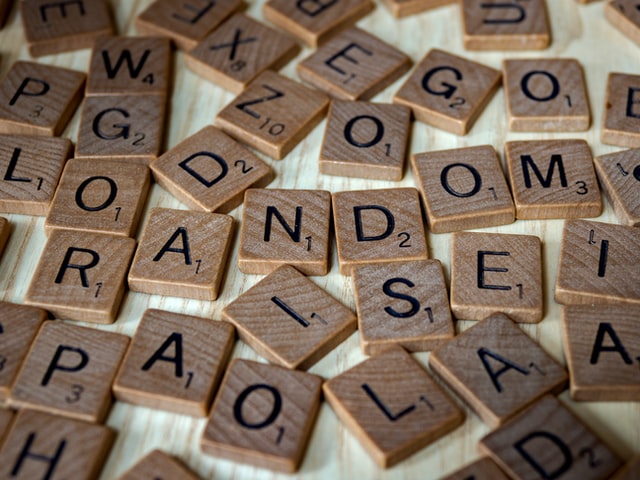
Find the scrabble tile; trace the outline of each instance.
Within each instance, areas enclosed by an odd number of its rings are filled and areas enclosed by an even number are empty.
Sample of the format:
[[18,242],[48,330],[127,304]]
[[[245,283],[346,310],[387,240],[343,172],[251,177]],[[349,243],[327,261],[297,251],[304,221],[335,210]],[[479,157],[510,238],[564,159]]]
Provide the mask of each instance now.
[[233,218],[228,215],[159,208],[153,208],[150,214],[128,275],[128,282],[130,290],[146,293],[191,298],[211,301],[217,298],[232,242]]
[[591,119],[589,103],[582,66],[576,59],[568,59],[551,58],[547,59],[515,59],[503,61],[503,77],[510,130],[519,132],[538,131],[556,132],[561,131],[584,131],[589,129]]
[[354,313],[292,267],[285,264],[270,274],[225,307],[222,313],[223,319],[232,323],[237,329],[241,339],[269,361],[290,368],[307,369],[353,333],[356,327],[356,317]]
[[607,20],[631,40],[640,45],[640,10],[637,8],[638,4],[633,0],[613,0],[606,3],[604,13]]
[[391,467],[455,429],[463,422],[464,414],[436,383],[417,361],[399,347],[393,347],[368,359],[326,382],[323,386],[324,397],[340,419],[363,446],[367,452],[381,468]]
[[240,141],[275,159],[282,159],[321,121],[325,114],[329,103],[328,97],[323,93],[309,88],[288,78],[267,70],[254,79],[240,95],[218,113],[214,123],[226,133]]
[[331,206],[331,195],[328,191],[308,190],[253,189],[246,191],[241,227],[238,266],[243,273],[256,274],[269,274],[285,263],[293,266],[306,275],[326,275],[329,270],[329,257]]
[[123,356],[129,343],[129,338],[123,335],[56,321],[47,321],[42,326],[19,373],[10,397],[10,405],[22,408],[30,408],[89,422],[103,422],[111,406],[111,386]]
[[90,60],[86,88],[86,95],[129,95],[148,94],[167,95],[171,81],[170,76],[171,45],[168,38],[154,37],[101,37],[94,43]]
[[574,401],[640,401],[640,339],[637,334],[637,326],[640,319],[640,308],[615,305],[576,305],[564,307],[562,316],[564,350],[571,378],[571,396]]
[[623,468],[616,472],[616,474],[609,480],[632,480],[640,475],[640,454],[638,454],[629,461]]
[[47,311],[38,308],[5,302],[0,302],[0,402],[6,402],[9,396],[19,369],[27,353],[32,342],[42,323],[47,317]]
[[57,2],[52,2],[48,0],[23,0],[19,2],[25,36],[31,56],[36,57],[87,48],[91,48],[95,39],[102,36],[108,36],[114,34],[109,3],[105,0],[76,0]]
[[20,479],[55,479],[71,478],[79,480],[89,480],[98,477],[115,439],[115,432],[106,426],[88,423],[30,410],[23,410],[17,414],[13,427],[0,453],[0,477]]
[[11,233],[11,223],[5,217],[0,217],[0,255],[1,255]]
[[395,189],[375,189],[363,191],[351,191],[337,192],[332,195],[333,213],[340,273],[349,276],[356,265],[375,263],[395,263],[416,260],[424,260],[428,258],[425,230],[422,220],[418,191],[413,188],[397,188]]
[[640,226],[640,197],[637,192],[640,187],[640,150],[632,149],[600,156],[593,159],[600,185],[612,206],[619,223],[630,226]]
[[563,230],[555,289],[555,301],[562,304],[619,304],[636,305],[640,304],[640,273],[636,267],[640,262],[640,233],[637,228],[582,220],[566,220]]
[[429,358],[429,364],[432,370],[442,378],[449,387],[468,403],[475,412],[492,428],[497,427],[526,407],[548,393],[559,393],[566,388],[568,377],[565,369],[528,336],[504,313],[496,313],[483,320],[432,352]]
[[456,319],[481,320],[494,313],[502,312],[508,315],[516,322],[539,322],[543,317],[543,309],[541,245],[540,240],[537,236],[472,232],[455,232],[453,236],[451,255],[451,309]]
[[398,345],[410,351],[429,351],[453,337],[455,333],[450,311],[447,291],[441,263],[437,260],[423,260],[403,263],[362,265],[354,268],[352,277],[358,321],[358,328],[363,352],[368,355],[378,353],[390,345]]
[[488,453],[511,478],[559,478],[562,474],[565,478],[596,479],[607,479],[622,463],[610,449],[574,415],[554,397],[547,395],[499,429],[480,439],[480,449]]
[[215,390],[218,385],[234,344],[235,334],[233,327],[225,322],[151,309],[147,309],[143,315],[113,385],[113,390],[117,400],[195,416],[207,416]]
[[250,151],[213,126],[206,126],[195,134],[184,140],[150,164],[156,182],[191,209],[211,212],[228,213],[242,203],[245,190],[251,187],[257,188],[267,186],[273,178],[272,168]]
[[425,208],[430,231],[434,233],[441,233],[507,224],[515,222],[515,209],[509,188],[506,182],[499,157],[491,145],[479,146],[414,154],[411,158],[412,171],[418,185]]
[[508,476],[500,470],[496,463],[492,461],[489,457],[483,457],[478,460],[461,468],[450,474],[442,478],[441,480],[509,480]]
[[53,230],[48,239],[26,295],[25,303],[47,309],[57,318],[61,318],[98,323],[113,323],[116,318],[124,292],[126,274],[135,246],[135,239],[105,234],[62,230]]
[[602,201],[590,148],[583,139],[573,140],[548,140],[514,141],[505,143],[505,156],[509,179],[516,209],[516,218],[521,219],[541,219],[595,217],[602,213]]
[[280,367],[239,359],[235,359],[226,374],[201,440],[201,447],[204,453],[273,470],[292,473],[299,468],[320,404],[322,378],[305,372],[293,371]]
[[0,181],[0,211],[10,213],[43,216],[47,213],[65,163],[72,153],[72,142],[66,138],[50,137],[41,137],[14,135],[0,135],[0,173],[4,172]]
[[145,203],[150,183],[149,169],[145,165],[129,164],[107,160],[96,162],[78,159],[73,159],[67,162],[45,221],[45,230],[49,234],[56,229],[64,229],[99,232],[131,237],[135,236],[140,217]]
[[374,4],[369,0],[318,1],[314,0],[302,0],[295,3],[285,0],[268,0],[263,6],[262,14],[264,18],[283,30],[295,36],[308,46],[316,48],[333,36],[349,27],[366,15],[374,8]]
[[360,102],[333,101],[330,106],[327,123],[319,159],[319,172],[325,174],[370,179],[399,181],[403,178],[405,159],[407,152],[411,126],[411,113],[409,108],[401,105]]
[[158,95],[115,95],[111,96],[95,96],[87,97],[82,110],[75,154],[76,158],[96,160],[122,160],[128,163],[139,163],[147,165],[159,155],[163,144],[165,105],[165,97]]
[[640,75],[633,75],[609,72],[601,137],[602,143],[631,148],[640,147]]
[[[0,84],[0,134],[11,134],[60,136],[81,101],[86,74],[68,69],[31,62],[17,61],[13,65]],[[21,2],[22,6],[27,2]]]
[[166,478],[184,480],[199,480],[199,477],[192,472],[178,459],[160,450],[153,450],[120,477],[119,480],[128,480],[159,479]]
[[456,3],[456,0],[383,0],[383,3],[395,18],[401,18],[423,12],[427,10],[449,4]]
[[302,80],[327,93],[334,98],[344,100],[370,99],[399,78],[411,68],[412,61],[406,54],[379,38],[356,27],[352,27],[334,37],[297,65],[297,73]]
[[156,0],[147,7],[135,20],[135,25],[138,32],[144,35],[157,36],[167,36],[173,40],[177,47],[183,50],[191,50],[212,31],[231,15],[243,7],[243,0],[194,0],[187,2],[180,0]]
[[4,439],[8,434],[14,418],[15,414],[12,410],[6,409],[0,409],[0,448],[2,447]]
[[395,95],[393,101],[410,107],[417,120],[458,135],[465,135],[469,130],[500,85],[501,79],[500,71],[437,49],[432,49],[416,67],[411,75]]
[[237,13],[212,32],[185,56],[188,68],[218,85],[238,95],[254,78],[267,69],[278,70],[283,67],[297,55],[300,49],[295,40],[287,35],[241,13]]

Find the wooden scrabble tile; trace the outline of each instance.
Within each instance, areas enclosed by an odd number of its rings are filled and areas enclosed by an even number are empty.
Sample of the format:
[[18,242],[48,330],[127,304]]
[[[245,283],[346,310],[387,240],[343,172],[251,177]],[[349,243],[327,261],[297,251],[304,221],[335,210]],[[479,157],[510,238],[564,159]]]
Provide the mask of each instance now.
[[455,232],[453,236],[451,255],[451,309],[456,319],[481,320],[494,313],[502,312],[508,315],[516,322],[539,322],[543,317],[543,305],[541,245],[540,239],[536,236],[472,232]]
[[555,301],[562,304],[615,304],[640,305],[640,272],[637,267],[640,262],[640,231],[632,227],[580,220],[566,220],[563,230],[555,289]]
[[271,157],[277,159],[282,159],[318,124],[325,115],[329,102],[328,97],[323,93],[304,86],[296,81],[267,70],[254,79],[239,96],[218,113],[214,123],[229,135]]
[[123,160],[129,163],[139,163],[147,165],[159,155],[163,144],[166,98],[160,95],[115,95],[111,96],[92,96],[86,98],[81,114],[75,157],[94,160]]
[[118,400],[145,406],[196,416],[207,416],[215,390],[219,383],[233,347],[235,336],[234,328],[227,322],[151,309],[147,309],[143,315],[113,385],[114,394]]
[[607,20],[631,40],[640,45],[640,11],[637,7],[638,5],[635,0],[613,0],[606,3],[604,13]]
[[609,480],[632,480],[637,479],[640,474],[640,454],[638,454],[629,461],[622,469],[618,470],[614,476]]
[[0,172],[4,172],[0,181],[0,211],[10,213],[43,216],[47,213],[65,163],[72,153],[72,143],[67,138],[49,137],[41,137],[14,135],[0,135]]
[[131,290],[145,293],[184,297],[211,301],[217,298],[224,273],[232,240],[233,218],[228,215],[159,208],[153,208],[150,214],[128,275],[128,283]]
[[267,69],[276,71],[283,67],[297,55],[300,49],[296,41],[289,36],[241,13],[237,13],[206,37],[192,50],[186,54],[186,64],[191,70],[230,91],[239,94],[254,78]]
[[173,40],[177,47],[183,50],[191,50],[212,31],[231,15],[243,7],[243,0],[195,0],[188,2],[181,0],[156,0],[147,7],[135,20],[135,26],[140,34],[154,36],[167,36]]
[[269,361],[291,368],[307,369],[339,344],[356,330],[356,317],[352,311],[340,303],[302,274],[289,265],[283,265],[225,307],[222,313],[224,319],[235,325],[241,339]]
[[407,152],[411,126],[411,113],[410,108],[400,105],[358,102],[333,101],[330,106],[327,123],[319,159],[319,171],[324,174],[371,179],[399,181],[403,178],[405,159]]
[[322,378],[305,372],[293,371],[280,367],[236,358],[227,371],[201,440],[201,447],[204,453],[273,470],[293,473],[299,468],[320,404]]
[[332,195],[333,213],[340,273],[349,276],[355,266],[373,263],[395,263],[416,260],[426,260],[428,256],[425,229],[423,225],[418,191],[413,188],[398,188],[394,189],[375,189],[363,191],[351,191],[337,192]]
[[98,162],[78,159],[72,159],[67,162],[45,221],[45,228],[48,235],[55,229],[65,229],[108,233],[116,235],[134,237],[146,199],[150,183],[150,174],[147,166],[106,160]]
[[417,182],[425,208],[430,231],[434,233],[441,233],[507,224],[515,222],[515,209],[509,188],[506,182],[499,157],[491,145],[479,146],[414,154],[411,158],[412,171]]
[[47,321],[42,326],[19,373],[11,393],[10,404],[22,408],[29,408],[90,422],[103,422],[111,406],[111,386],[130,339],[124,335],[70,324],[59,321]]
[[572,399],[579,401],[640,401],[640,340],[637,334],[637,326],[640,319],[640,308],[616,305],[576,305],[563,308],[563,344],[571,379],[570,386]]
[[617,73],[609,73],[607,87],[603,124],[601,131],[601,142],[622,147],[635,148],[640,147],[640,75],[633,75]]
[[47,309],[57,318],[61,318],[99,323],[113,323],[116,318],[124,292],[126,273],[135,248],[135,240],[126,237],[97,233],[56,229],[51,232],[25,297],[25,303]]
[[11,233],[11,223],[5,217],[0,217],[0,255],[1,255]]
[[562,474],[565,478],[596,479],[606,479],[622,464],[613,452],[568,409],[553,396],[545,396],[502,427],[480,440],[480,449],[488,453],[511,478],[523,479],[528,478],[559,478]]
[[446,285],[441,264],[438,260],[423,260],[403,263],[362,265],[354,268],[352,276],[361,346],[364,353],[368,355],[378,353],[390,345],[399,345],[411,352],[416,351],[429,351],[454,337],[455,333],[450,310]]
[[4,439],[8,434],[14,418],[15,414],[12,410],[6,409],[0,409],[0,448],[2,447]]
[[632,149],[593,158],[599,182],[609,201],[620,223],[630,226],[640,226],[640,197],[637,192],[640,187],[640,149]]
[[505,143],[505,159],[507,166],[509,179],[516,209],[516,219],[541,219],[595,217],[602,213],[602,201],[589,144],[580,139],[513,141]]
[[302,80],[326,92],[334,98],[344,100],[368,100],[394,82],[410,69],[412,62],[408,56],[383,40],[357,27],[352,27],[334,37],[297,65],[297,73]]
[[199,477],[188,469],[180,460],[158,449],[149,453],[121,476],[118,480],[163,479],[161,478],[186,480],[199,480]]
[[417,120],[458,135],[465,135],[469,130],[500,85],[501,79],[500,71],[437,49],[432,49],[416,67],[411,75],[395,95],[393,102],[410,106]]
[[576,59],[548,58],[546,59],[513,59],[503,61],[503,78],[510,130],[519,132],[536,131],[556,132],[561,131],[584,131],[589,129],[591,119],[589,101],[582,66]]
[[167,95],[171,81],[170,76],[171,45],[168,38],[154,37],[101,37],[94,42],[90,61],[86,87],[86,95],[129,95],[148,94]]
[[348,0],[323,2],[314,0],[303,0],[293,3],[287,0],[268,0],[263,6],[262,14],[264,18],[283,30],[295,36],[308,46],[316,48],[333,36],[348,28],[371,11],[374,7],[374,3],[370,0]]
[[[0,84],[0,134],[11,134],[60,136],[81,100],[86,75],[81,72],[32,62],[16,61]],[[27,2],[20,2],[21,6]]]
[[509,477],[505,473],[501,471],[497,464],[488,457],[483,457],[478,460],[461,468],[441,479],[442,480],[509,480]]
[[528,336],[504,313],[496,313],[483,320],[445,344],[432,352],[429,358],[429,364],[432,370],[442,378],[449,387],[465,400],[490,428],[497,427],[526,407],[548,393],[559,393],[566,388],[568,377],[565,369]]
[[191,209],[211,212],[228,213],[242,203],[245,190],[251,187],[257,188],[267,186],[273,178],[272,168],[250,151],[213,126],[206,126],[195,134],[184,140],[150,164],[156,182]]
[[4,403],[8,399],[19,369],[27,353],[32,342],[42,323],[47,317],[47,311],[38,308],[5,302],[0,302],[0,402]]
[[241,227],[238,266],[243,273],[256,274],[269,274],[285,263],[293,266],[306,275],[326,275],[329,270],[329,255],[331,212],[331,195],[329,191],[311,190],[251,189],[246,192]]
[[36,57],[87,48],[91,48],[95,39],[102,36],[108,36],[114,33],[109,2],[102,0],[75,0],[59,2],[52,2],[48,0],[23,0],[19,2],[25,35],[31,56]]
[[20,479],[56,479],[71,478],[79,480],[90,480],[98,477],[115,439],[115,432],[106,426],[93,424],[36,411],[22,410],[16,416],[13,427],[0,453],[0,477]]
[[399,347],[393,347],[368,359],[323,384],[323,392],[326,400],[340,419],[364,447],[367,452],[380,467],[389,468],[453,430],[463,422],[464,414],[436,383],[417,361]]
[[396,19],[412,15],[445,5],[456,3],[456,0],[383,0],[383,3]]

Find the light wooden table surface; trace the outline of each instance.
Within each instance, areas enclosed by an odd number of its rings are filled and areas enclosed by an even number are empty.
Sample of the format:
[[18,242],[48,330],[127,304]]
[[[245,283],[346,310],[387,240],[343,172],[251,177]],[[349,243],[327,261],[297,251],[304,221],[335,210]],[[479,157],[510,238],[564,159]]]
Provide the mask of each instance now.
[[[621,150],[599,143],[607,74],[611,71],[640,74],[640,49],[607,22],[603,16],[604,0],[582,6],[573,0],[548,0],[553,34],[552,47],[542,52],[465,52],[462,46],[461,22],[457,3],[396,21],[379,1],[376,10],[357,24],[403,50],[417,63],[431,48],[441,48],[499,69],[504,58],[577,57],[584,66],[593,116],[592,128],[580,134],[519,134],[508,132],[503,92],[499,91],[468,135],[460,137],[417,123],[413,127],[411,153],[458,147],[491,144],[501,153],[506,140],[576,138],[586,139],[596,155]],[[435,479],[478,457],[477,442],[489,429],[468,409],[466,422],[457,430],[388,471],[379,470],[327,405],[323,405],[298,477],[307,479],[404,478]],[[200,452],[199,441],[205,420],[116,403],[106,423],[120,433],[103,471],[102,479],[113,479],[155,447],[179,456],[203,478],[278,478],[287,476],[206,456]],[[175,81],[166,136],[167,149],[210,123],[221,108],[233,99],[233,95],[186,70],[183,53],[174,55]],[[278,175],[269,187],[319,189],[332,191],[415,186],[409,170],[401,182],[370,181],[318,175],[317,159],[325,125],[324,121],[282,161],[266,160]],[[237,237],[220,298],[212,303],[133,293],[127,293],[117,323],[103,328],[132,336],[143,311],[150,307],[219,319],[222,308],[262,277],[242,275],[237,268]],[[552,300],[563,221],[518,221],[511,225],[485,230],[495,232],[538,235],[543,241],[545,317],[541,324],[522,327],[541,345],[563,363],[560,329],[560,307]],[[0,264],[0,300],[22,302],[45,242],[43,218],[7,215],[14,228]],[[578,403],[570,401],[567,391],[559,397],[624,459],[640,451],[640,403]],[[363,360],[357,332],[309,370],[328,379]],[[14,11],[0,35],[0,77],[19,59],[29,59],[18,13]],[[331,272],[325,276],[312,279],[355,311],[351,279],[340,275],[334,248]],[[112,0],[118,33],[135,34],[134,18],[150,1]],[[88,71],[89,50],[39,58],[39,62]],[[428,234],[430,256],[442,261],[448,275],[450,262],[450,234]],[[153,184],[141,225],[152,207],[185,208],[157,185]],[[407,75],[373,99],[379,102],[389,102]],[[233,356],[255,359],[257,355],[244,344],[238,341]],[[284,74],[296,79],[295,63],[309,55],[310,49],[304,49],[296,60],[283,69]],[[79,115],[78,111],[64,134],[76,139]],[[261,19],[262,0],[249,5],[248,14]],[[617,223],[608,203],[599,221]],[[428,353],[419,353],[414,356],[426,366]],[[240,222],[241,207],[231,213]]]

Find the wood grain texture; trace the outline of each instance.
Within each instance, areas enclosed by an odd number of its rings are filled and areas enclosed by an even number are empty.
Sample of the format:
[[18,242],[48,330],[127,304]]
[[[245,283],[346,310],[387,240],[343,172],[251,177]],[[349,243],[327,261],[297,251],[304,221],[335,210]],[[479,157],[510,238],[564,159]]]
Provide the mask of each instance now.
[[640,163],[639,159],[640,149],[631,149],[600,156],[593,159],[601,187],[605,194],[615,213],[619,223],[630,226],[640,226],[640,196],[637,191],[640,186]]
[[0,217],[0,256],[4,250],[6,244],[11,234],[12,229],[12,225],[10,221],[4,217]]
[[606,19],[615,27],[635,43],[640,45],[640,11],[636,8],[637,4],[632,0],[612,0],[607,2],[604,11]]
[[602,143],[624,147],[635,148],[640,147],[640,113],[638,97],[640,89],[640,75],[635,75],[612,72],[608,76],[603,124],[601,130],[601,139]]
[[2,447],[4,440],[8,434],[12,424],[15,414],[15,412],[11,410],[2,408],[4,409],[0,409],[0,448]]
[[455,3],[457,0],[383,0],[384,4],[394,17],[401,18],[417,14],[431,9],[450,4]]
[[199,480],[199,477],[188,469],[180,460],[163,452],[162,450],[157,449],[150,452],[135,465],[121,476],[119,480],[140,480],[152,478],[157,479]]
[[509,478],[505,473],[501,471],[497,464],[488,457],[482,457],[482,458],[442,478],[441,480],[508,480]]

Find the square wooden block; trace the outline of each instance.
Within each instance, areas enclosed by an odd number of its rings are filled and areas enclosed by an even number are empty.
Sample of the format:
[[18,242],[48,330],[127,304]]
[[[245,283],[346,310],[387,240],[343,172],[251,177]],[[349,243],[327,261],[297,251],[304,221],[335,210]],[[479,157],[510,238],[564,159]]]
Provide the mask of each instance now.
[[284,263],[293,266],[306,275],[326,275],[329,270],[329,254],[331,218],[331,195],[329,191],[309,190],[251,189],[246,192],[241,227],[238,266],[243,273],[256,274],[269,274]]
[[0,477],[22,479],[56,479],[71,478],[79,480],[90,480],[98,477],[115,439],[116,433],[106,426],[93,424],[36,411],[24,410],[17,413],[13,427],[0,453]]
[[222,314],[224,319],[235,325],[241,339],[269,361],[291,368],[308,369],[354,332],[356,327],[356,317],[353,312],[291,266],[284,265],[270,274],[225,307]]
[[554,59],[514,60],[503,60],[503,78],[510,130],[519,132],[538,131],[552,132],[565,131],[583,131],[588,130],[591,120],[589,101],[582,66],[576,59]]
[[42,326],[19,373],[10,397],[10,405],[22,408],[30,408],[89,422],[100,423],[104,421],[110,409],[112,401],[111,386],[129,342],[129,337],[123,335],[56,321],[47,321]]
[[321,401],[322,378],[305,372],[293,371],[281,367],[244,360],[235,359],[227,371],[201,440],[201,447],[204,453],[255,466],[290,473],[297,471],[302,460]]
[[584,140],[548,140],[514,141],[505,143],[505,159],[518,219],[542,219],[596,217],[602,213],[602,201],[590,147]]
[[458,0],[383,0],[383,3],[395,18],[401,18],[423,12],[438,7],[455,3]]
[[461,468],[450,474],[442,478],[441,480],[509,480],[509,477],[505,473],[501,471],[497,464],[488,457],[483,457],[478,460]]
[[196,416],[207,416],[216,389],[221,379],[234,344],[235,334],[234,327],[225,322],[153,309],[147,309],[143,315],[113,385],[113,390],[117,400],[150,407]]
[[617,304],[640,305],[640,271],[637,267],[640,263],[640,232],[637,228],[582,220],[566,220],[563,230],[555,289],[555,300],[562,304]]
[[428,256],[425,228],[423,223],[418,192],[415,188],[397,188],[395,189],[375,189],[363,191],[348,191],[333,193],[332,198],[334,223],[340,272],[344,275],[351,275],[353,268],[358,265],[374,263],[396,263],[417,260],[426,260]]
[[554,397],[548,395],[531,406],[509,422],[480,440],[480,450],[487,453],[511,478],[523,479],[527,478],[559,478],[561,474],[564,478],[589,479],[606,479],[622,464],[618,457],[567,408]]
[[363,352],[368,355],[378,353],[390,345],[398,345],[410,351],[429,351],[454,337],[455,333],[450,310],[446,285],[441,264],[437,259],[402,263],[362,265],[354,268],[352,277],[358,320],[358,328]]
[[240,141],[275,159],[282,159],[322,120],[328,107],[329,99],[324,93],[304,86],[296,81],[267,70],[254,79],[239,96],[218,113],[214,123],[228,134]]
[[224,273],[232,240],[233,218],[228,215],[159,208],[153,208],[150,213],[128,275],[128,282],[130,290],[144,293],[183,297],[211,301],[217,298]]
[[488,317],[432,352],[429,358],[429,364],[433,371],[441,377],[450,388],[463,398],[491,429],[498,427],[526,407],[548,393],[558,394],[566,388],[568,376],[564,368],[549,355],[525,333],[506,314],[498,313]]
[[352,27],[334,37],[297,65],[297,73],[302,80],[329,94],[333,98],[344,100],[368,100],[394,82],[410,69],[412,61],[406,54],[379,38],[356,27]]
[[257,188],[267,186],[274,176],[271,167],[250,151],[215,127],[207,126],[184,140],[150,164],[156,182],[191,209],[211,212],[228,213],[242,203],[245,190],[251,187]]
[[543,304],[541,242],[537,236],[472,232],[455,232],[453,236],[451,255],[451,308],[455,317],[460,320],[481,320],[494,313],[503,312],[517,322],[536,323],[543,319]]
[[67,162],[45,221],[45,229],[48,235],[55,229],[68,229],[82,232],[87,231],[107,233],[116,235],[134,237],[136,233],[140,217],[145,204],[150,184],[149,168],[144,165],[130,164],[106,160],[98,162],[77,159],[73,159]]
[[621,224],[635,227],[640,226],[640,198],[638,194],[640,187],[640,149],[632,149],[600,156],[594,158],[594,164],[600,184],[614,210],[617,218]]
[[15,412],[11,410],[2,408],[0,411],[0,448],[2,447],[4,440],[8,434],[12,425],[15,416]]
[[430,231],[434,233],[442,233],[508,224],[515,222],[515,209],[512,197],[503,172],[499,157],[491,145],[479,146],[414,154],[411,158],[412,171],[419,187],[425,208]]
[[631,148],[640,148],[640,75],[633,75],[618,73],[609,73],[607,87],[601,139],[602,143]]
[[[84,85],[86,77],[84,73],[68,69],[31,62],[17,61],[12,66],[0,84],[0,134],[10,134],[60,136],[82,99]],[[25,5],[27,1],[20,4]]]
[[216,84],[238,95],[254,78],[267,69],[276,71],[283,67],[297,55],[300,48],[293,38],[258,21],[242,13],[237,13],[206,37],[192,50],[188,52],[185,58],[187,67]]
[[632,480],[637,479],[640,475],[640,454],[637,454],[621,469],[616,472],[616,474],[609,480]]
[[607,20],[631,40],[640,46],[640,11],[637,7],[638,5],[635,0],[613,0],[606,3],[604,13]]
[[185,480],[199,480],[199,477],[188,469],[180,460],[158,449],[150,452],[122,475],[119,480],[161,479],[163,478]]
[[369,13],[374,7],[374,3],[370,0],[349,0],[321,2],[313,0],[302,0],[294,3],[287,0],[268,0],[263,6],[262,13],[265,19],[271,22],[280,28],[296,37],[309,47],[316,48],[333,36],[354,24]]
[[56,318],[60,318],[99,323],[113,323],[116,318],[124,292],[126,275],[135,247],[135,240],[131,238],[99,233],[65,230],[53,230],[48,239],[28,290],[25,296],[25,303],[43,308],[51,312]]
[[411,126],[411,112],[409,108],[401,105],[387,104],[377,104],[366,102],[333,101],[330,107],[319,160],[319,172],[325,174],[361,178],[400,181],[403,177]]
[[455,429],[464,421],[464,414],[423,368],[411,355],[399,347],[391,347],[384,352],[368,359],[326,382],[323,386],[324,397],[338,417],[358,440],[377,464],[383,468],[391,467]]
[[95,39],[102,36],[111,36],[114,32],[109,2],[105,0],[78,0],[55,2],[48,0],[21,0],[19,4],[26,39],[31,56],[36,57],[87,48],[91,48]]
[[466,135],[472,126],[499,87],[501,80],[501,72],[478,63],[453,55],[441,50],[432,49],[416,67],[411,75],[395,95],[393,101],[410,107],[417,120],[458,135]]

